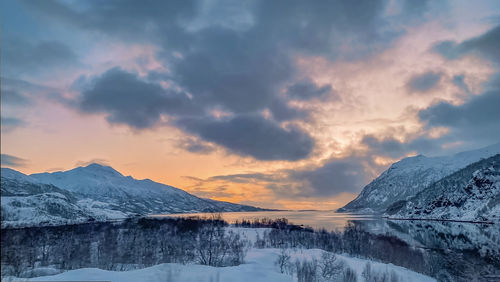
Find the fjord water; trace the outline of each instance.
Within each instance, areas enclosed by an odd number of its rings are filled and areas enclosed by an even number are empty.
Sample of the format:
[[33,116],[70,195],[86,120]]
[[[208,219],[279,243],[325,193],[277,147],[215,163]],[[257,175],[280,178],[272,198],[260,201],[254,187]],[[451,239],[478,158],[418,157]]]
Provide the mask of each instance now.
[[[229,212],[219,213],[226,222],[230,223],[234,223],[238,220],[249,220],[266,218],[273,219],[285,218],[292,224],[312,227],[317,230],[324,228],[329,231],[342,231],[349,221],[378,221],[383,220],[379,217],[370,215],[347,213],[338,213],[331,211],[322,211],[309,210],[305,211],[270,211],[248,212]],[[213,214],[207,213],[185,213],[183,214],[169,214],[151,215],[151,217],[208,217]]]

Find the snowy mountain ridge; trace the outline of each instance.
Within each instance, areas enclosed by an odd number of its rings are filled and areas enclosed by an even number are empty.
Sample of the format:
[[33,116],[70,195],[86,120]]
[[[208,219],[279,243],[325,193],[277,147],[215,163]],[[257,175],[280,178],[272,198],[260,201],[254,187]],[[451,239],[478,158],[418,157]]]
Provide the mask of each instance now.
[[1,168],[2,194],[2,225],[31,225],[44,222],[55,224],[93,220],[106,220],[126,217],[133,215],[140,215],[170,213],[187,213],[206,212],[251,211],[262,210],[255,207],[201,198],[195,196],[177,188],[152,181],[148,179],[138,180],[130,176],[125,176],[110,167],[97,164],[92,164],[85,167],[78,167],[72,170],[49,173],[41,173],[29,175],[7,168]]
[[432,157],[428,157],[421,155],[405,158],[393,164],[378,177],[366,186],[365,186],[359,196],[338,211],[353,212],[359,212],[382,213],[393,203],[411,198],[435,182],[465,167],[470,164],[494,155],[500,153],[500,143],[498,143],[487,147],[475,150],[458,153],[451,156]]

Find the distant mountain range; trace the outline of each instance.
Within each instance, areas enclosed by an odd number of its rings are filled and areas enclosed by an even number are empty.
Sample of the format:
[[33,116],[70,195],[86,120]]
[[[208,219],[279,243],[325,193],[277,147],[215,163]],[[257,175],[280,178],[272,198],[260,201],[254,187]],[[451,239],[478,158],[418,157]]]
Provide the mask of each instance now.
[[[460,185],[451,187],[448,182],[435,183],[477,162],[481,162],[477,166],[478,170],[483,169],[481,160],[488,158],[500,153],[500,143],[476,150],[459,153],[451,156],[433,157],[426,157],[422,155],[403,159],[395,163],[378,177],[366,186],[357,197],[338,211],[343,212],[376,213],[381,214],[387,212],[393,215],[404,207],[407,212],[420,204],[411,205],[411,202],[416,200],[416,195],[420,195],[418,199],[422,199],[426,195],[432,193],[433,197],[442,195],[443,199],[458,196],[458,189],[465,189],[471,180],[473,171],[467,170],[466,177],[460,179]],[[430,218],[434,216],[441,218],[471,219],[470,215],[466,216],[461,213],[448,213],[441,211],[440,216],[436,213],[430,213],[425,216],[421,214],[412,214],[411,218]],[[478,177],[494,178],[493,172],[484,170],[476,173]],[[497,191],[493,188],[489,197],[499,197]],[[494,165],[488,169],[498,170],[498,166]],[[498,205],[498,201],[492,201],[489,205]],[[476,214],[475,219],[480,220],[482,215]],[[402,209],[399,214],[403,218],[405,213]],[[441,189],[436,189],[436,185],[441,185]],[[489,213],[483,216],[489,217]],[[466,172],[462,170],[459,174]]]
[[43,173],[27,175],[9,168],[1,168],[1,176],[2,226],[21,226],[41,224],[59,224],[97,220],[106,220],[122,218],[137,215],[173,213],[255,211],[263,209],[250,206],[236,204],[197,197],[182,190],[174,187],[155,182],[149,179],[139,180],[123,175],[111,167],[97,164],[92,164],[85,167],[78,167],[72,170],[50,173]]

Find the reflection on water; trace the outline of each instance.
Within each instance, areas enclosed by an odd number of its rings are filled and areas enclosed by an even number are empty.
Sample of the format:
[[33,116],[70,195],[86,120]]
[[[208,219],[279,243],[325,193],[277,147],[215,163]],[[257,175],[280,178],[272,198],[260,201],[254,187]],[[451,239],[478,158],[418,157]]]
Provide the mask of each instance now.
[[[285,218],[291,223],[298,225],[310,226],[315,229],[319,229],[323,228],[331,231],[335,230],[342,231],[349,221],[381,221],[381,217],[375,217],[371,215],[344,213],[337,213],[330,211],[262,211],[260,212],[232,212],[220,213],[223,219],[229,223],[233,223],[237,220],[245,219],[246,220],[268,218],[272,219]],[[185,217],[198,216],[203,217],[210,216],[210,213],[193,213],[191,214],[175,214],[153,215],[150,217]]]

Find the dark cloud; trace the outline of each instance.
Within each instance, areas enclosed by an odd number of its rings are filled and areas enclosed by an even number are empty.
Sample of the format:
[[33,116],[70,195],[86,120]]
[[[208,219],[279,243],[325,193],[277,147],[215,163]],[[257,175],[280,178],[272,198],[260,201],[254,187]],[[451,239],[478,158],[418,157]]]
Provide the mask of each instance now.
[[[205,141],[212,142],[234,153],[253,157],[260,160],[298,160],[309,156],[315,144],[308,134],[292,126],[285,130],[278,122],[308,119],[308,111],[290,106],[289,99],[305,100],[332,96],[331,85],[316,85],[310,81],[294,83],[300,72],[296,64],[296,55],[322,56],[328,59],[358,60],[385,49],[401,32],[400,27],[388,24],[384,18],[388,0],[344,1],[263,1],[250,3],[179,1],[151,1],[146,4],[133,1],[108,1],[104,4],[91,2],[77,8],[66,2],[50,1],[25,1],[33,12],[45,14],[52,21],[68,24],[87,30],[95,31],[126,42],[148,42],[158,47],[156,58],[169,67],[169,74],[153,73],[143,78],[116,68],[106,72],[83,90],[77,108],[88,113],[104,113],[109,122],[124,124],[136,129],[145,129],[158,125],[166,114],[170,122]],[[222,110],[232,117],[227,120],[215,120],[208,113],[214,109]],[[266,109],[272,113],[272,120],[257,116]],[[162,80],[170,83],[176,91],[159,86]],[[74,85],[81,89],[82,83],[79,79]],[[280,93],[288,86],[288,93]]]
[[433,49],[447,59],[455,59],[470,53],[476,53],[498,64],[500,63],[500,42],[500,24],[484,34],[474,38],[469,39],[459,43],[452,41],[444,41],[437,44],[433,47]]
[[404,142],[398,140],[392,137],[377,137],[373,135],[367,135],[362,138],[361,144],[367,146],[372,156],[384,156],[396,159],[401,158],[412,152],[416,152],[420,154],[432,154],[438,151],[442,151],[441,143],[429,138],[425,136],[421,136]]
[[298,195],[306,197],[328,197],[337,195],[343,192],[356,193],[367,183],[368,179],[362,159],[351,157],[353,158],[337,159],[332,159],[319,167],[291,171],[289,176],[292,181],[300,184],[304,188],[300,189]]
[[88,89],[83,91],[78,103],[78,107],[81,111],[89,113],[103,113],[107,114],[107,120],[111,123],[125,124],[137,129],[143,129],[155,126],[160,120],[162,114],[167,113],[180,113],[189,114],[192,110],[192,103],[184,93],[180,93],[162,88],[159,84],[147,82],[141,79],[135,74],[127,72],[119,68],[113,68],[96,78],[92,84]]
[[[420,111],[418,115],[421,121],[425,122],[429,128],[441,126],[446,127],[450,129],[450,133],[439,139],[439,141],[447,140],[453,142],[457,140],[472,143],[477,146],[482,146],[497,142],[500,138],[500,75],[498,72],[491,76],[489,81],[483,85],[487,90],[480,95],[472,96],[461,105],[457,105],[444,101],[438,103]],[[448,41],[440,42],[433,47],[433,50],[440,54],[448,60],[456,59],[468,54],[475,54],[484,58],[498,67],[500,63],[500,25],[498,25],[483,34],[461,42]],[[465,83],[463,75],[453,77],[453,83],[466,92],[471,92]]]
[[216,151],[216,147],[211,144],[191,137],[187,137],[182,139],[177,142],[177,147],[181,148],[189,152],[193,153],[204,154],[208,154],[213,152]]
[[302,100],[308,100],[316,98],[323,98],[327,96],[332,93],[332,88],[330,84],[319,86],[309,79],[297,82],[291,85],[287,89],[287,95],[292,98]]
[[4,75],[17,75],[23,73],[32,73],[42,71],[47,71],[47,69],[55,67],[62,68],[66,68],[78,64],[78,59],[76,55],[68,46],[63,43],[55,41],[43,41],[34,43],[18,38],[8,38],[3,40],[2,49],[2,71]]
[[269,105],[269,109],[275,120],[279,121],[294,120],[298,119],[303,120],[308,118],[310,113],[306,110],[301,109],[289,106],[286,100],[278,97],[273,100],[273,102]]
[[[174,80],[205,105],[219,105],[234,113],[249,113],[273,107],[277,117],[284,112],[282,107],[279,111],[276,97],[283,86],[295,77],[297,70],[291,55],[298,52],[337,57],[354,57],[354,54],[347,54],[338,47],[344,41],[363,41],[362,47],[377,45],[379,37],[376,26],[383,4],[378,1],[367,1],[354,5],[349,2],[317,2],[305,3],[300,1],[274,2],[265,1],[255,4],[254,23],[248,30],[243,31],[215,26],[211,26],[192,33],[188,51],[181,51],[183,58],[178,60],[171,60]],[[319,95],[329,90],[327,85],[324,89],[308,85],[304,87],[309,93],[292,92],[296,98],[301,97],[305,99],[308,94]],[[355,51],[357,44],[351,44],[349,51]],[[356,50],[356,54],[360,56],[363,52]],[[297,90],[301,90],[300,85],[296,85]]]
[[461,105],[456,105],[446,102],[441,102],[419,112],[419,118],[430,127],[436,127],[443,126],[452,129],[448,137],[453,137],[457,140],[470,140],[495,142],[500,139],[500,89],[492,89],[480,95],[474,96]]
[[218,144],[237,154],[251,156],[259,160],[285,160],[294,161],[308,157],[312,150],[314,145],[313,139],[306,133],[298,128],[292,127],[285,129],[275,122],[256,115],[243,115],[228,119],[223,120],[203,118],[187,118],[178,120],[176,124],[188,132],[198,136],[205,140]]
[[53,0],[46,1],[22,1],[33,12],[47,16],[47,20],[53,21],[57,24],[64,23],[86,30],[96,31],[131,42],[135,43],[154,40],[161,40],[168,43],[173,46],[182,46],[183,38],[188,35],[182,31],[178,27],[187,21],[191,20],[196,13],[197,9],[197,2],[192,0],[177,0],[160,2],[154,1],[148,1],[140,3],[132,0],[119,1],[113,0],[109,1],[105,4],[99,3],[87,3],[84,8],[74,8],[71,4]]
[[1,164],[2,166],[19,167],[23,167],[27,164],[27,160],[11,155],[7,154],[1,154]]
[[[294,127],[286,130],[273,120],[268,120],[256,114],[246,115],[236,115],[228,120],[218,120],[206,115],[203,109],[196,107],[197,97],[191,99],[185,94],[162,88],[159,84],[146,81],[140,78],[135,74],[127,72],[119,68],[113,68],[95,79],[82,94],[78,101],[77,106],[81,111],[89,113],[107,113],[107,120],[111,123],[125,124],[137,129],[143,129],[152,127],[159,123],[162,115],[168,115],[178,127],[206,141],[220,145],[234,153],[253,157],[260,160],[297,160],[307,157],[312,150],[314,143],[308,134]],[[200,142],[190,142],[185,144],[184,148],[192,152],[206,152],[210,148]]]
[[[109,2],[104,5],[90,4],[84,9],[75,9],[60,2],[51,1],[36,3],[27,2],[35,11],[48,14],[54,19],[61,20],[85,29],[96,30],[126,40],[148,40],[160,45],[162,49],[158,54],[173,70],[171,78],[205,106],[220,106],[235,113],[251,113],[268,108],[274,102],[277,91],[284,83],[293,78],[296,71],[291,55],[298,52],[324,55],[332,58],[341,57],[354,59],[378,50],[389,43],[392,35],[378,29],[384,23],[383,16],[386,0],[353,2],[349,1],[322,1],[305,3],[301,1],[258,1],[250,5],[213,2],[203,4],[193,1],[169,1],[165,3],[152,2],[147,5],[135,2]],[[243,27],[234,23],[236,15],[244,15]],[[345,42],[350,44],[350,48],[341,48]]]
[[410,78],[406,85],[407,88],[410,93],[418,92],[423,93],[427,92],[435,88],[439,83],[441,79],[442,75],[442,73],[430,71],[420,74],[416,75]]

